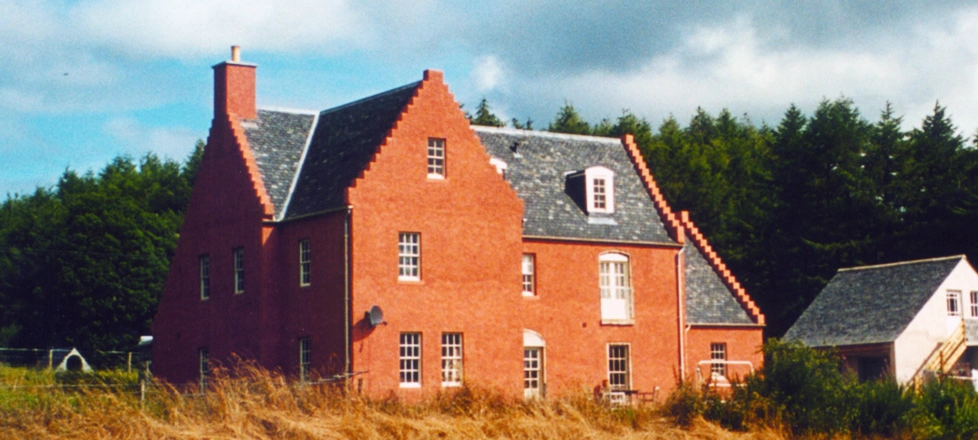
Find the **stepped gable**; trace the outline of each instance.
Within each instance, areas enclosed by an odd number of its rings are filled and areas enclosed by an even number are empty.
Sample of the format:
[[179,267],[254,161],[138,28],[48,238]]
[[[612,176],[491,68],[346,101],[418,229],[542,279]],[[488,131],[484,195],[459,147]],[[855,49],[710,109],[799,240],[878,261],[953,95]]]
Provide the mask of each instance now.
[[[675,244],[656,212],[656,208],[646,193],[643,183],[634,170],[628,155],[620,139],[479,126],[472,126],[491,156],[506,163],[506,179],[524,202],[524,215],[523,234],[527,237],[601,240],[612,241]],[[591,219],[566,192],[566,177],[568,173],[599,165],[614,170],[615,200],[614,212]]]
[[785,335],[784,340],[799,341],[810,347],[884,343],[894,342],[938,288],[965,256],[952,256],[943,258],[840,269],[808,308]]
[[270,110],[258,109],[256,119],[241,121],[247,141],[253,152],[254,159],[269,197],[275,209],[275,218],[281,218],[291,188],[299,168],[302,155],[310,136],[317,114],[310,112],[302,112],[282,110]]
[[421,82],[420,81],[319,113],[320,114],[285,213],[285,220],[324,212],[346,206],[346,190],[367,166],[388,135],[404,109],[414,96]]

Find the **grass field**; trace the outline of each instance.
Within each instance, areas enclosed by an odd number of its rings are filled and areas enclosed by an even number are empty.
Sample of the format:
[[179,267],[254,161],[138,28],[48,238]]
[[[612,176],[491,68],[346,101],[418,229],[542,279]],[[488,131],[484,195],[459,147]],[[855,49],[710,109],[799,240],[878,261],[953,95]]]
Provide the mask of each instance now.
[[682,429],[659,407],[610,408],[594,401],[587,395],[543,402],[525,402],[489,392],[465,388],[421,403],[409,404],[392,399],[372,400],[343,395],[342,390],[326,385],[297,385],[276,374],[249,367],[238,368],[234,378],[219,373],[206,394],[183,392],[164,384],[152,383],[141,397],[137,375],[120,372],[62,375],[20,368],[0,367],[0,438],[14,438],[227,439],[267,438],[304,439],[416,439],[441,438],[612,439],[779,439],[777,432],[732,433],[699,419]]

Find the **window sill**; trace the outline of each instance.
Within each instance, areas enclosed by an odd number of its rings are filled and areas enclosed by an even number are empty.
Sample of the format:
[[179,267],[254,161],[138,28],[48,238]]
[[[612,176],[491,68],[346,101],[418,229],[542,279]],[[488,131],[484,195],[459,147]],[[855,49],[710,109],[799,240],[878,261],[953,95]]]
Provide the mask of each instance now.
[[417,285],[423,284],[421,279],[417,277],[398,277],[398,283],[407,284],[419,284]]
[[441,180],[441,181],[445,180],[445,176],[441,174],[428,174],[427,177],[430,180]]
[[600,323],[601,325],[620,326],[627,326],[636,324],[634,319],[602,319]]
[[461,387],[463,383],[459,382],[443,382],[442,385],[443,388],[454,388]]
[[522,292],[522,296],[525,298],[536,298],[537,296],[535,293],[531,292],[524,292],[526,291]]
[[419,383],[400,383],[399,387],[403,389],[419,389],[421,388],[421,384]]

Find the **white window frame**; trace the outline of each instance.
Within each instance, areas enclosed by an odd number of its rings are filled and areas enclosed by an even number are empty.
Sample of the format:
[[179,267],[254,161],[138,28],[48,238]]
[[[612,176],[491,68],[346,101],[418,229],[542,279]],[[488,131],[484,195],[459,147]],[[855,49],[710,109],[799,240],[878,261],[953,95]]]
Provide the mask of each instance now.
[[544,352],[545,348],[541,346],[524,346],[524,367],[523,371],[524,377],[524,398],[530,399],[543,397],[545,386]]
[[427,174],[429,179],[444,179],[446,174],[446,140],[443,138],[428,138],[427,155]]
[[585,173],[586,202],[589,213],[614,213],[615,209],[614,172],[606,167],[600,166],[586,168]]
[[536,267],[535,258],[535,254],[529,253],[524,253],[522,256],[521,268],[522,276],[522,296],[531,297],[536,295],[535,284],[536,280],[535,271]]
[[422,336],[420,332],[404,332],[400,334],[399,347],[399,380],[400,388],[421,388],[422,344]]
[[234,279],[233,281],[235,294],[239,294],[244,293],[245,285],[245,262],[244,247],[238,247],[233,250]]
[[710,346],[710,359],[713,361],[722,361],[709,364],[710,365],[711,378],[725,378],[727,374],[727,344],[724,342],[713,342]]
[[948,290],[946,298],[947,312],[947,316],[954,317],[961,316],[961,290]]
[[626,343],[611,343],[607,345],[608,367],[608,389],[613,392],[633,389],[631,387],[631,373],[632,369],[630,364],[631,356],[630,344]]
[[631,280],[631,264],[629,255],[617,252],[609,252],[599,255],[599,287],[601,303],[601,317],[603,323],[632,323],[634,319],[634,298]]
[[205,392],[208,386],[208,378],[211,373],[209,359],[209,351],[207,347],[198,348],[198,364],[199,384],[201,392]]
[[299,352],[299,372],[300,380],[304,382],[308,382],[311,369],[311,339],[308,337],[303,337],[298,340]]
[[404,281],[420,281],[421,277],[420,269],[421,265],[420,261],[421,255],[421,250],[420,233],[412,232],[399,232],[398,237],[398,279]]
[[199,262],[200,300],[208,300],[210,297],[210,259],[209,254],[203,254],[199,256]]
[[978,318],[978,291],[970,291],[970,310],[972,318]]
[[462,385],[463,375],[463,333],[442,333],[442,387],[458,387]]
[[299,241],[299,262],[300,286],[305,287],[311,285],[311,244],[309,239],[303,239]]

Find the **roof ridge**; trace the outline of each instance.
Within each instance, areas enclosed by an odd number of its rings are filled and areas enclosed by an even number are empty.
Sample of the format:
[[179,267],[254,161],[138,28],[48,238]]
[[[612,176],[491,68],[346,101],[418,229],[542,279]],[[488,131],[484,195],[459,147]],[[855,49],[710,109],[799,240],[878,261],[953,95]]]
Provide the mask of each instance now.
[[867,270],[891,267],[934,262],[956,259],[966,258],[965,254],[959,254],[957,255],[931,258],[896,262],[872,265],[858,266],[843,268],[839,268],[837,272],[850,271]]
[[405,85],[381,92],[373,95],[340,105],[339,106],[323,110],[319,112],[320,115],[340,110],[349,107],[360,104],[364,102],[403,91],[410,88],[416,88],[424,81],[417,81]]
[[303,109],[299,109],[284,107],[269,106],[265,107],[260,107],[256,110],[260,111],[264,111],[284,113],[298,114],[309,115],[317,115],[321,112],[314,110]]
[[622,140],[617,137],[610,137],[590,135],[572,134],[533,130],[520,129],[504,127],[498,127],[477,125],[471,124],[470,127],[475,131],[480,131],[488,133],[496,133],[518,135],[543,137],[573,140],[586,140],[599,141],[611,144],[620,145]]
[[313,118],[300,158],[285,200],[280,214],[276,220],[280,221],[287,216],[292,197],[295,191],[296,186],[302,173],[310,146],[319,121],[320,114],[317,112],[312,114]]

